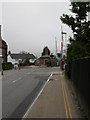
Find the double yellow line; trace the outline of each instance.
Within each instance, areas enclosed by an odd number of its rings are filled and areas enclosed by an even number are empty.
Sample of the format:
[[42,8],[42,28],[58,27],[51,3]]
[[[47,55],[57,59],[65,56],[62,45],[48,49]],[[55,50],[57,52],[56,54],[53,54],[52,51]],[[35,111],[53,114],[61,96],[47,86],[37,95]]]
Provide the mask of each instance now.
[[65,86],[63,82],[65,82],[61,80],[62,91],[63,95],[65,108],[66,116],[67,120],[68,118],[71,119],[72,119],[72,115],[69,103],[67,95]]

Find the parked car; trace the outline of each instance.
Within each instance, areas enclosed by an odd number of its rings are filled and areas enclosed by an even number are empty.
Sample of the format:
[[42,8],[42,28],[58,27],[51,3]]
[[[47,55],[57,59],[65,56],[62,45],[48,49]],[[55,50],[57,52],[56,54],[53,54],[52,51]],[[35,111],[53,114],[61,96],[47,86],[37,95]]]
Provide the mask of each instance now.
[[18,69],[19,68],[18,63],[14,63],[14,69]]

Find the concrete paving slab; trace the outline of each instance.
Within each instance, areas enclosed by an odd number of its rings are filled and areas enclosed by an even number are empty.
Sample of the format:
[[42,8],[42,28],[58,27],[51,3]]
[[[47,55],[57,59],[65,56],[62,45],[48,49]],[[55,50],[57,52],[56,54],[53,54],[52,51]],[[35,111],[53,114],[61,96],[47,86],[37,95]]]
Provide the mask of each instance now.
[[51,79],[47,84],[40,96],[32,108],[29,112],[27,116],[27,118],[82,118],[80,112],[77,107],[77,105],[75,105],[75,102],[71,93],[69,89],[70,89],[70,88],[67,83],[65,79],[63,74],[59,73],[54,72],[56,73],[51,77]]

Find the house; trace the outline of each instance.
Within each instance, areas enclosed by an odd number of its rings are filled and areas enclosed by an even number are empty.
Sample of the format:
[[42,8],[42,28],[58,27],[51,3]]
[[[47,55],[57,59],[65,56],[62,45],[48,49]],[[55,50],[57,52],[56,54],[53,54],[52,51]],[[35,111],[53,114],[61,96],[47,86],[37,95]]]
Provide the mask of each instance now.
[[35,61],[35,65],[40,66],[47,66],[47,64],[50,60],[50,51],[47,46],[45,46],[42,53],[40,58],[39,58]]
[[6,63],[7,61],[7,43],[2,39],[1,34],[1,24],[0,26],[0,59],[2,59],[2,62]]
[[18,64],[22,63],[20,64],[26,65],[30,65],[30,63],[34,63],[36,59],[36,57],[32,54],[26,53],[28,54],[24,53],[9,53],[8,58],[8,62],[12,62],[12,64],[18,63]]
[[42,56],[46,55],[50,55],[50,51],[48,47],[46,46],[45,46],[42,53]]
[[56,56],[51,54],[50,56],[50,49],[49,51],[48,47],[45,47],[43,50],[41,57],[40,57],[35,61],[35,65],[40,66],[57,66],[57,62],[58,62],[57,58],[55,57]]
[[47,66],[47,64],[50,60],[50,56],[48,55],[44,55],[42,56],[36,60],[35,65],[38,66]]

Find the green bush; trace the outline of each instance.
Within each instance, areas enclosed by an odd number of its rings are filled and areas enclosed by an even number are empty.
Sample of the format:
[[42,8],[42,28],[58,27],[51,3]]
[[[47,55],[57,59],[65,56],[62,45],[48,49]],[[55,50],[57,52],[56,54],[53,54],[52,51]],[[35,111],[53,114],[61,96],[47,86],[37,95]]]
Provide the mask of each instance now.
[[12,63],[10,62],[6,62],[8,63],[2,63],[2,68],[3,70],[7,70],[12,69]]

